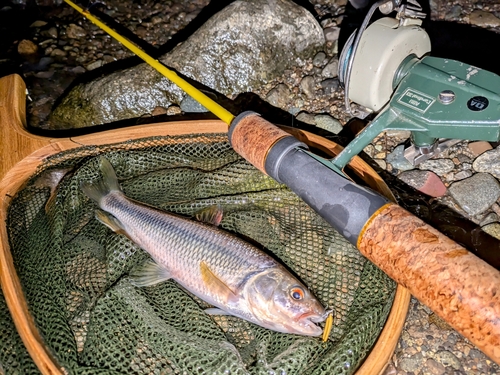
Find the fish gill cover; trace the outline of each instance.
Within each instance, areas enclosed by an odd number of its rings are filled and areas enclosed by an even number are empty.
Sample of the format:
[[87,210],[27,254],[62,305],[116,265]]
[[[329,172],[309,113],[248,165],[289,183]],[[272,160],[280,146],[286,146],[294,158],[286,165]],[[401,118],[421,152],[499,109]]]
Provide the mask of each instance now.
[[[231,150],[225,134],[158,137],[108,146],[86,147],[58,154],[48,159],[14,199],[9,209],[8,230],[13,257],[29,307],[46,345],[62,367],[72,374],[348,374],[353,373],[371,349],[383,326],[393,301],[395,284],[288,189],[255,169]],[[151,287],[139,288],[132,285],[129,273],[149,256],[125,236],[114,233],[95,219],[95,206],[80,189],[80,182],[99,179],[99,155],[103,155],[113,164],[125,194],[133,199],[167,211],[191,217],[202,209],[217,204],[223,208],[224,216],[219,228],[237,234],[277,258],[299,277],[324,305],[335,311],[333,328],[326,344],[319,338],[273,332],[233,316],[209,316],[204,311],[209,305],[187,292],[172,280]],[[37,373],[14,327],[3,298],[0,294],[0,363],[6,373]],[[50,199],[52,190],[41,182],[43,174],[70,169],[58,186],[55,199]]]

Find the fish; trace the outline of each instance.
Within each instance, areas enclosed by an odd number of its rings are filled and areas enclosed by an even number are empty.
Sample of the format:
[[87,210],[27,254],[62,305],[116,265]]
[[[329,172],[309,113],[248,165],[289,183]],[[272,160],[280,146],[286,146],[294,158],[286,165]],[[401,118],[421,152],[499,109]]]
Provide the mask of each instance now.
[[322,328],[317,324],[324,321],[329,313],[306,286],[278,261],[255,246],[232,234],[214,226],[160,210],[127,197],[121,189],[114,168],[106,158],[100,157],[99,166],[102,177],[94,182],[81,182],[81,188],[85,195],[97,204],[96,218],[115,232],[126,236],[149,254],[151,259],[131,273],[133,285],[140,287],[150,286],[171,279],[196,296],[214,307],[205,310],[206,314],[235,316],[273,331],[308,336],[321,336]]

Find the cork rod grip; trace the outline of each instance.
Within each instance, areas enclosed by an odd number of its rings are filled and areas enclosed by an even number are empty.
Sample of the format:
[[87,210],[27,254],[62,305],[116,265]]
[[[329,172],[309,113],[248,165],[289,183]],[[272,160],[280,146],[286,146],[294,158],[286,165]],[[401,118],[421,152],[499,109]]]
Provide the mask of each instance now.
[[368,258],[398,283],[409,289],[412,294],[472,342],[495,362],[500,364],[500,272],[399,206],[389,203],[372,216],[363,229],[358,240],[358,249]]
[[245,112],[235,118],[231,124],[229,131],[229,140],[234,150],[245,159],[261,171],[266,174],[265,163],[268,152],[277,141],[285,137],[291,137],[291,135],[273,124],[264,119],[254,112]]

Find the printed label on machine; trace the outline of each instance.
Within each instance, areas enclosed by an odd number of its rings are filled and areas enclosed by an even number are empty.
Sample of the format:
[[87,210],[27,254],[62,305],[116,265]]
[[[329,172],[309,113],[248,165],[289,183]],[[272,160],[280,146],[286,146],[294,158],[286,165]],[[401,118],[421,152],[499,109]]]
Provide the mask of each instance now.
[[425,113],[435,101],[433,97],[418,91],[411,88],[407,88],[397,101],[403,105],[411,108],[422,113]]

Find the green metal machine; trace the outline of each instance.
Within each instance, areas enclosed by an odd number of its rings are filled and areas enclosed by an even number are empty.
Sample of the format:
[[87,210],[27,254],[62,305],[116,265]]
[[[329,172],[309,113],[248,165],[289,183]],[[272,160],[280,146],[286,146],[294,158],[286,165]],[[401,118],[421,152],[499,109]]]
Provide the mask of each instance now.
[[[405,150],[405,157],[415,166],[461,140],[473,140],[496,141],[500,140],[500,76],[487,71],[453,60],[430,57],[430,41],[428,35],[421,27],[421,19],[424,15],[416,3],[401,4],[400,0],[390,1],[383,0],[373,5],[359,30],[350,37],[342,51],[339,61],[339,78],[345,89],[346,110],[351,113],[351,101],[365,107],[368,112],[379,113],[332,162],[335,169],[340,170],[378,135],[385,130],[411,130],[411,146]],[[397,10],[396,18],[382,18],[366,27],[377,6],[384,15]]]

